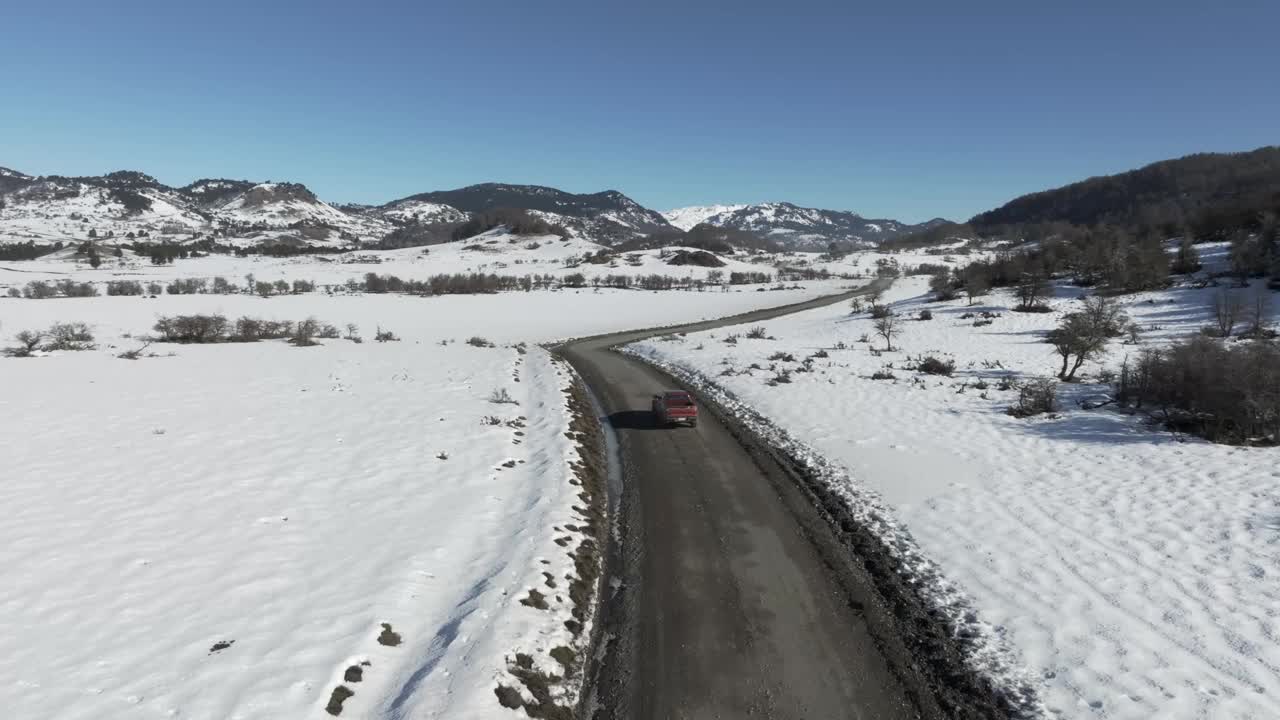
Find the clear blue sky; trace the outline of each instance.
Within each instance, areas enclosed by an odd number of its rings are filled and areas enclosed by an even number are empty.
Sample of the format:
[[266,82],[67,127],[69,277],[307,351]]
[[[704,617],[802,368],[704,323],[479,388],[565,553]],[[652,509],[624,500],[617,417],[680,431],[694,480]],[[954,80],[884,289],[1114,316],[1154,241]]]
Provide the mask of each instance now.
[[493,180],[547,184],[578,192],[614,188],[655,209],[691,204],[780,200],[914,221],[938,215],[962,219],[1017,195],[1190,152],[1242,150],[1280,142],[1280,2],[878,2],[863,8],[849,2],[468,2],[151,2],[7,2],[0,22],[0,164],[34,174],[95,174],[115,169],[141,169],[172,185],[207,176],[302,181],[327,200],[378,203],[417,192]]

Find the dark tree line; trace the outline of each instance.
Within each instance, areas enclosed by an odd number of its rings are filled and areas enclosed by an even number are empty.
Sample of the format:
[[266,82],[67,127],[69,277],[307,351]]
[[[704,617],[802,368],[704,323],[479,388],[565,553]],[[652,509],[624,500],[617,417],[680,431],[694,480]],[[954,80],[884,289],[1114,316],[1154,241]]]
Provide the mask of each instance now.
[[489,210],[477,211],[465,222],[452,229],[452,240],[463,240],[499,227],[505,226],[513,233],[519,235],[558,235],[566,238],[569,232],[560,225],[550,223],[522,209],[504,208],[498,208]]

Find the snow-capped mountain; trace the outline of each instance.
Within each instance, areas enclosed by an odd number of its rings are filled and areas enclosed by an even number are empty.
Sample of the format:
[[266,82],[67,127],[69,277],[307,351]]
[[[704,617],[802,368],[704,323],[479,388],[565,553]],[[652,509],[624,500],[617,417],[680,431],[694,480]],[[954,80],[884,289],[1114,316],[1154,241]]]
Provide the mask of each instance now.
[[469,213],[504,208],[522,209],[568,229],[575,235],[603,244],[614,244],[643,235],[674,229],[661,214],[642,206],[622,193],[612,190],[589,194],[576,194],[545,186],[485,183],[452,190],[423,193],[389,203],[380,209],[385,216],[413,203],[425,203],[442,205]]
[[711,219],[738,211],[747,207],[747,205],[737,204],[739,205],[719,205],[693,206],[675,209],[662,213],[671,225],[686,231],[700,224],[706,224],[719,225]]
[[635,241],[677,244],[684,232],[701,224],[760,237],[791,249],[824,249],[832,242],[868,245],[920,228],[890,220],[869,220],[851,212],[804,208],[788,203],[688,207],[662,214],[643,206],[616,190],[581,195],[546,186],[494,183],[416,194],[381,205],[334,205],[321,200],[303,184],[214,178],[198,180],[182,187],[171,187],[139,171],[120,171],[92,177],[34,176],[0,167],[0,243],[33,242],[39,245],[81,242],[89,238],[146,237],[149,241],[182,243],[211,240],[219,244],[239,246],[274,245],[341,247],[378,244],[391,248],[450,240],[453,230],[477,214],[498,209],[519,209],[566,229],[572,236],[607,246]]
[[700,224],[753,232],[793,249],[824,248],[832,242],[860,245],[875,245],[885,240],[924,228],[937,221],[916,225],[905,224],[892,219],[868,219],[854,212],[801,207],[787,202],[776,202],[747,205],[717,205],[680,208],[663,213],[671,224],[686,230]]
[[7,169],[0,177],[0,242],[64,243],[82,241],[91,235],[101,238],[144,235],[155,241],[183,242],[204,237],[231,244],[343,245],[376,241],[391,229],[390,223],[380,217],[346,212],[321,201],[303,185],[288,183],[256,183],[240,180],[204,179],[181,188],[168,187],[149,175],[134,171],[120,171],[97,177],[30,176]]

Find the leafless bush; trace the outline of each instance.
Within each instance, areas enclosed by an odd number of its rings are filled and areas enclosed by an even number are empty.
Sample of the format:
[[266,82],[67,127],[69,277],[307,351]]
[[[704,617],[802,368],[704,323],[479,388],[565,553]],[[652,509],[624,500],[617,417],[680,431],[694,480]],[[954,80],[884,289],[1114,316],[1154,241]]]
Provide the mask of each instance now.
[[151,342],[147,342],[139,348],[122,352],[117,355],[117,358],[123,359],[134,360],[140,359],[145,351],[151,344]]
[[496,404],[518,404],[516,400],[512,398],[505,388],[497,388],[490,394],[489,402]]
[[380,342],[395,342],[401,339],[389,330],[385,330],[379,326],[376,331],[375,336],[375,341]]
[[206,292],[208,280],[204,278],[187,278],[183,279],[176,279],[170,282],[166,288],[166,292],[171,295],[198,294]]
[[896,377],[889,368],[883,368],[876,371],[871,375],[871,379],[876,380],[895,380]]
[[880,319],[892,315],[893,313],[892,309],[886,305],[873,305],[870,314],[872,319]]
[[59,350],[72,351],[90,350],[94,348],[94,337],[88,325],[82,322],[67,322],[65,323],[55,323],[44,334],[47,341],[43,349],[51,351]]
[[737,345],[740,336],[736,334],[732,334],[727,336],[723,340],[724,343],[730,345]]
[[793,354],[781,351],[778,351],[769,356],[767,359],[771,361],[795,362],[795,358]]
[[57,288],[64,296],[69,298],[78,297],[96,297],[99,293],[95,286],[87,282],[82,282],[78,283],[69,279],[64,279],[57,282]]
[[146,292],[148,295],[157,296],[161,294],[163,290],[163,288],[161,284],[157,282],[151,282],[146,285]]
[[754,326],[747,331],[746,336],[749,339],[765,339],[767,335],[765,328],[762,326]]
[[791,382],[791,371],[784,369],[776,372],[773,378],[768,380],[767,384],[771,386],[775,386],[779,384],[786,384]]
[[158,340],[162,342],[185,343],[213,343],[223,341],[229,324],[225,316],[215,314],[210,315],[197,314],[163,317],[159,318],[153,329],[159,334]]
[[346,326],[346,332],[345,339],[349,340],[355,343],[362,343],[363,341],[359,334],[358,326],[353,323],[348,323]]
[[27,330],[18,333],[15,338],[19,345],[3,349],[3,354],[8,357],[30,357],[36,350],[45,337],[43,332]]
[[929,356],[920,360],[917,364],[915,369],[920,372],[936,375],[951,376],[955,368],[955,361],[943,360],[933,356]]
[[1008,410],[1008,414],[1017,417],[1023,418],[1046,413],[1051,413],[1057,411],[1057,385],[1051,378],[1034,378],[1017,384],[1018,394],[1017,404]]
[[502,424],[502,420],[496,416],[489,415],[482,418],[481,423],[482,425],[491,426],[498,426]]
[[1250,444],[1274,444],[1280,441],[1280,345],[1257,341],[1226,345],[1211,339],[1199,337],[1164,348],[1144,349],[1133,363],[1126,360],[1116,381],[1116,399],[1119,404],[1148,412],[1160,419],[1170,428],[1195,433],[1215,442]]
[[50,283],[42,281],[34,281],[27,284],[23,291],[23,297],[30,299],[44,299],[56,297],[58,293],[57,289]]
[[144,289],[141,283],[136,281],[108,281],[105,293],[109,296],[139,296],[144,294]]
[[918,319],[922,321],[928,321],[933,319],[933,314],[931,310],[927,309],[923,309],[919,312]]
[[473,336],[466,341],[467,344],[474,347],[485,348],[493,348],[495,344],[485,338],[477,336]]
[[288,341],[291,344],[298,347],[308,347],[320,344],[315,339],[320,330],[320,323],[314,318],[308,318],[295,324],[294,331]]

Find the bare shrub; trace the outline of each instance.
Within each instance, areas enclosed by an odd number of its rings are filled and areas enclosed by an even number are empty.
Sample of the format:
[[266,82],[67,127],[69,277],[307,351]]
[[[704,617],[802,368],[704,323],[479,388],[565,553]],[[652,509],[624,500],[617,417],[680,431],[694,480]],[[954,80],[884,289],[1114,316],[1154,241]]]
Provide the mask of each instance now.
[[930,277],[929,287],[936,301],[947,301],[955,299],[958,295],[958,285],[953,279],[952,274],[949,269],[944,269],[937,272]]
[[496,388],[491,394],[488,401],[495,404],[518,404],[516,400],[510,396],[509,392],[504,388]]
[[94,348],[94,337],[88,325],[82,322],[67,322],[65,323],[55,323],[45,333],[46,342],[43,349],[53,351],[58,350],[75,351],[90,350]]
[[477,336],[473,336],[466,341],[467,344],[474,347],[485,348],[491,348],[495,346],[492,342],[482,337]]
[[50,283],[42,281],[34,281],[27,284],[23,291],[23,297],[30,299],[46,299],[56,297],[58,293],[57,289]]
[[300,280],[293,280],[291,287],[291,292],[294,294],[306,293],[315,291],[315,285],[314,281]]
[[163,288],[161,284],[157,282],[151,282],[146,285],[146,294],[153,296],[158,296],[163,292]]
[[496,416],[489,415],[482,418],[481,423],[482,425],[491,426],[498,426],[502,424],[502,420]]
[[1250,444],[1280,444],[1280,346],[1267,342],[1251,342],[1226,345],[1211,339],[1199,337],[1169,347],[1144,349],[1135,361],[1123,365],[1116,382],[1116,399],[1119,404],[1148,412],[1172,429],[1192,432],[1215,442]]
[[767,335],[765,328],[762,326],[754,326],[748,330],[745,336],[749,339],[765,339]]
[[69,279],[59,280],[57,284],[57,290],[66,297],[70,298],[79,297],[94,297],[99,295],[98,291],[95,286],[90,283],[84,282],[78,283]]
[[119,353],[116,357],[120,359],[135,360],[140,359],[151,344],[150,340],[143,345],[141,347]]
[[933,356],[928,356],[918,362],[915,370],[928,374],[947,376],[951,376],[955,368],[955,361],[943,360]]
[[15,340],[19,343],[17,346],[10,347],[3,349],[3,354],[8,357],[20,358],[25,357],[29,357],[33,354],[44,339],[44,335],[42,332],[29,330],[20,332],[15,336]]
[[876,371],[871,375],[871,379],[876,380],[895,380],[896,377],[889,368],[883,368]]
[[288,341],[292,345],[299,347],[308,347],[320,344],[314,339],[320,330],[320,323],[314,318],[309,318],[295,323],[294,331]]
[[791,371],[784,369],[776,372],[774,376],[766,382],[771,386],[775,386],[779,384],[787,384],[791,382]]
[[187,278],[183,279],[176,279],[170,282],[166,288],[167,294],[174,295],[199,294],[206,292],[208,281],[204,278]]
[[922,321],[928,321],[933,319],[933,314],[931,310],[927,309],[923,309],[919,312],[918,319]]
[[159,318],[153,329],[159,334],[158,340],[162,342],[185,343],[214,343],[224,340],[229,323],[225,316],[217,314],[206,315],[202,314],[171,316]]
[[348,323],[346,326],[346,333],[344,338],[358,344],[363,342],[363,341],[359,334],[359,330],[357,325],[353,323]]
[[106,294],[109,296],[139,296],[144,294],[144,289],[141,283],[137,281],[108,281],[106,288]]
[[1017,384],[1018,396],[1017,404],[1008,410],[1008,414],[1017,417],[1023,418],[1046,413],[1051,413],[1057,411],[1057,385],[1051,378],[1034,378]]
[[7,296],[11,298],[22,298],[22,292],[19,288],[15,287],[10,287],[7,291]]
[[771,361],[795,362],[795,358],[793,354],[781,351],[778,351],[769,356],[767,359]]
[[886,305],[873,305],[870,314],[872,319],[880,319],[892,315],[893,313],[892,309]]
[[385,330],[379,326],[376,330],[375,335],[375,341],[380,342],[395,342],[401,339],[389,330]]

